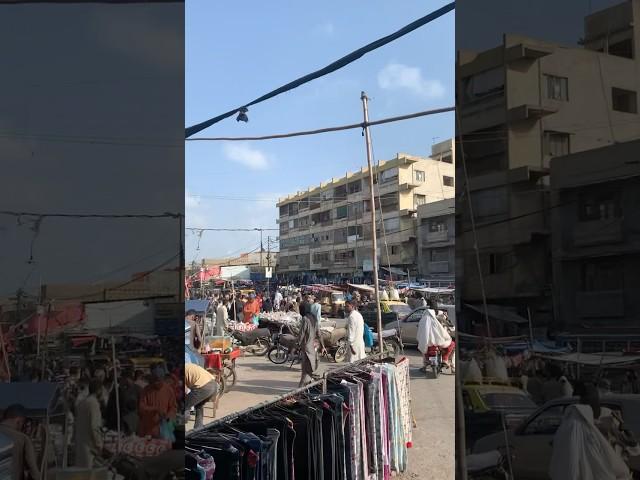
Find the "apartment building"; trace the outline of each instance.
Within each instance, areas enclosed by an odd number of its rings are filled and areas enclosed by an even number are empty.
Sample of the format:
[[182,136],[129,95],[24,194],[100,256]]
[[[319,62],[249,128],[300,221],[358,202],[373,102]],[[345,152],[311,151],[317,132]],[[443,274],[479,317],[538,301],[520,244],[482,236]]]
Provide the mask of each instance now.
[[[489,302],[516,307],[522,315],[530,311],[535,323],[543,324],[553,319],[549,180],[549,166],[553,158],[640,138],[637,95],[640,90],[639,60],[640,36],[640,0],[631,0],[585,17],[585,37],[575,46],[563,46],[517,35],[505,34],[501,45],[482,53],[459,51],[457,61],[457,89],[460,120],[457,134],[462,143],[459,153],[464,153],[470,195],[466,195],[461,161],[457,160],[458,172],[456,263],[457,287],[463,303],[481,303],[482,294],[470,218],[469,199],[474,216],[485,294]],[[602,158],[602,165],[606,166],[607,158]]]
[[551,164],[551,185],[554,208],[551,213],[553,232],[552,244],[554,281],[558,316],[572,332],[592,328],[617,332],[632,326],[637,331],[637,320],[640,315],[640,243],[640,211],[637,207],[640,202],[640,141],[631,141],[554,159]]
[[418,275],[419,279],[439,284],[453,284],[455,280],[455,201],[452,197],[447,199],[428,203],[418,206],[417,215]]
[[[368,167],[322,183],[306,191],[293,194],[279,200],[280,253],[278,263],[278,274],[291,277],[309,275],[327,278],[363,278],[371,276],[373,260],[371,239],[372,233],[368,176]],[[453,197],[455,190],[454,177],[455,171],[452,144],[450,140],[432,146],[432,157],[421,157],[400,153],[393,159],[380,162],[378,167],[374,167],[378,242],[378,257],[381,267],[390,267],[417,274],[416,214],[418,206],[430,202]]]

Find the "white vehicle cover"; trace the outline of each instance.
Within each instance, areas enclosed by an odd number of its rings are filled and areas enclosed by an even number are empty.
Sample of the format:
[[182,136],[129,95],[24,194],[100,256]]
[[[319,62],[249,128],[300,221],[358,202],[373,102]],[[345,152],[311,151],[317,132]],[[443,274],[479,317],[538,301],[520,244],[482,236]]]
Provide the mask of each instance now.
[[447,331],[438,320],[436,320],[431,312],[425,308],[425,312],[420,320],[416,339],[418,342],[418,349],[424,354],[425,354],[429,346],[438,346],[444,348],[448,347],[453,340]]
[[563,420],[554,437],[553,444],[553,450],[549,473],[552,480],[631,480],[631,475],[628,468],[622,458],[615,452],[610,444],[594,424],[593,411],[589,405],[569,405],[566,410]]

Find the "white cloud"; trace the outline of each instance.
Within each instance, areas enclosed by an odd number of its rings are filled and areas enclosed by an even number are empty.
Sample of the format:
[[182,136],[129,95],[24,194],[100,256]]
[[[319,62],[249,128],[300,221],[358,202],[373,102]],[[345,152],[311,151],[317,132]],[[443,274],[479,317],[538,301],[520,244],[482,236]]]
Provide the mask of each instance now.
[[436,80],[425,79],[422,74],[421,69],[417,67],[411,67],[406,65],[394,63],[390,63],[381,70],[378,74],[378,83],[380,88],[390,90],[405,89],[410,91],[415,94],[428,99],[439,98],[445,95],[445,89],[441,82]]
[[335,32],[335,27],[333,23],[329,21],[316,25],[314,29],[313,28],[314,33],[329,37],[333,36]]
[[226,143],[223,148],[226,157],[230,160],[241,164],[255,170],[263,170],[267,168],[269,163],[266,155],[262,151],[253,148],[246,144]]

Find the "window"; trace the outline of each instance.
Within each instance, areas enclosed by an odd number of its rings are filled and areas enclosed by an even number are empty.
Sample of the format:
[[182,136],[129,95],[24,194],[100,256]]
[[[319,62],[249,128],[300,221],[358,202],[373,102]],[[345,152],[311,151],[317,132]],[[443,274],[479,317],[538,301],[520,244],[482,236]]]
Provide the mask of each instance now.
[[289,215],[296,215],[298,212],[298,203],[296,202],[292,202],[294,203],[289,204]]
[[351,226],[347,227],[347,235],[350,237],[354,236],[361,237],[362,235],[362,226]]
[[416,182],[420,182],[420,183],[424,182],[426,178],[425,173],[424,171],[419,170],[415,170],[414,173],[414,177]]
[[362,181],[360,180],[355,180],[357,181],[350,182],[348,185],[348,193],[351,194],[357,193],[362,191]]
[[429,224],[429,232],[440,232],[447,231],[447,224],[445,220],[441,218],[439,219],[433,219]]
[[544,131],[544,142],[545,154],[553,157],[567,155],[570,153],[570,134],[550,131]]
[[426,203],[426,196],[424,195],[418,194],[414,194],[414,208],[416,208],[420,205],[422,205]]
[[282,218],[282,216],[287,216],[289,213],[289,206],[288,204],[279,207],[279,214]]
[[330,252],[317,252],[319,253],[314,253],[313,259],[314,263],[318,263],[331,261],[330,260]]
[[433,262],[441,262],[448,261],[449,259],[449,250],[445,248],[443,249],[432,249],[430,252],[430,261]]
[[620,290],[624,289],[624,263],[618,259],[607,259],[603,260],[596,260],[588,261],[582,264],[582,291],[590,292]]
[[615,218],[620,218],[622,214],[621,209],[619,195],[615,192],[603,192],[599,193],[588,193],[581,196],[579,204],[579,220],[582,222],[602,220],[607,220]]
[[506,214],[508,213],[508,191],[506,186],[482,190],[472,192],[472,197],[473,209],[475,216],[479,219]]
[[353,203],[348,205],[348,217],[350,220],[354,220],[362,218],[363,212],[363,203],[359,202],[357,203]]
[[454,187],[454,177],[448,176],[443,176],[443,185],[446,186],[450,187]]
[[405,322],[410,322],[415,323],[419,322],[423,315],[425,310],[424,308],[421,308],[416,310],[412,313],[406,318]]
[[546,92],[547,98],[554,100],[568,101],[568,78],[550,75],[544,75],[546,82]]
[[396,255],[400,253],[400,246],[396,245],[392,245],[390,251],[391,255]]
[[386,219],[384,221],[384,229],[387,234],[390,233],[396,232],[400,230],[400,219],[401,218],[397,217],[396,218]]
[[502,67],[491,69],[463,79],[462,82],[462,94],[464,102],[470,102],[493,94],[497,94],[504,91],[504,71]]
[[563,405],[556,405],[545,410],[530,421],[523,430],[524,435],[554,435],[561,423],[564,417],[564,409],[567,407]]
[[398,168],[390,168],[392,169],[385,170],[381,172],[380,171],[379,177],[380,175],[380,183],[383,183],[392,181],[397,179],[398,177]]
[[311,215],[311,223],[312,225],[316,224],[329,222],[331,219],[331,212],[330,210],[326,210],[321,212],[315,213]]
[[484,255],[484,266],[485,274],[489,275],[496,274],[505,273],[508,269],[508,257],[509,257],[507,253],[492,253]]
[[341,261],[343,261],[354,258],[354,250],[347,250],[345,251],[340,251],[335,253],[335,258],[336,262]]
[[637,95],[635,91],[626,90],[618,88],[612,88],[612,106],[613,110],[621,112],[637,114]]
[[346,184],[335,188],[333,192],[333,196],[334,200],[338,201],[345,200],[347,195],[347,186]]
[[348,207],[346,206],[341,206],[336,209],[336,219],[342,219],[347,217],[348,213]]
[[299,203],[299,210],[304,210],[309,209],[309,199],[301,199]]
[[442,155],[441,161],[445,163],[453,164],[453,157],[452,153],[447,153]]
[[309,217],[307,216],[305,217],[300,218],[298,224],[299,228],[305,228],[309,226]]

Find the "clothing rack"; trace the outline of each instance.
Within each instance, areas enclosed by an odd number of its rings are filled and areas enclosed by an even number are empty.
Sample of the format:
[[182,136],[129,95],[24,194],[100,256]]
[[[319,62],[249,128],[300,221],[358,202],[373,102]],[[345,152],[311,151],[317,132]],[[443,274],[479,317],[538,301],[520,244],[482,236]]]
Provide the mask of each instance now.
[[230,414],[215,420],[197,429],[193,429],[184,436],[188,438],[199,432],[214,426],[228,423],[248,413],[255,412],[273,405],[281,401],[305,392],[312,388],[319,386],[325,387],[326,383],[324,379],[322,379],[310,383],[303,387],[290,391],[271,400],[265,401],[255,406],[247,408],[241,411]]
[[199,432],[214,426],[229,423],[238,418],[248,413],[255,412],[276,404],[281,401],[306,392],[312,388],[320,386],[323,392],[326,392],[327,378],[331,375],[352,369],[357,366],[374,362],[377,360],[380,361],[387,356],[383,353],[376,353],[365,358],[325,372],[321,379],[310,383],[305,386],[291,391],[279,396],[274,399],[265,401],[255,406],[247,408],[241,411],[230,414],[215,420],[197,429],[193,429],[184,436],[188,438]]

